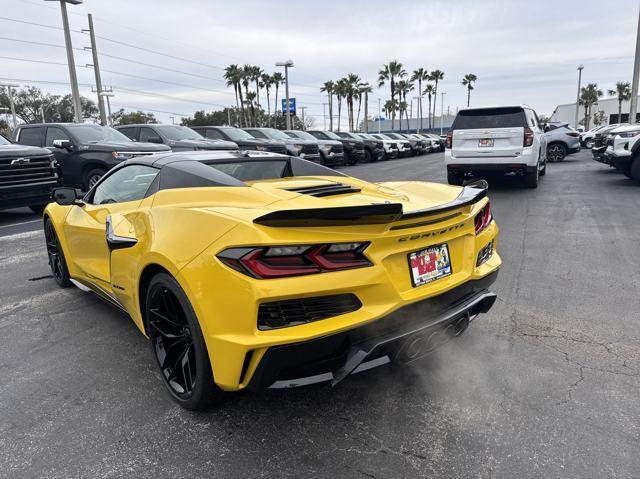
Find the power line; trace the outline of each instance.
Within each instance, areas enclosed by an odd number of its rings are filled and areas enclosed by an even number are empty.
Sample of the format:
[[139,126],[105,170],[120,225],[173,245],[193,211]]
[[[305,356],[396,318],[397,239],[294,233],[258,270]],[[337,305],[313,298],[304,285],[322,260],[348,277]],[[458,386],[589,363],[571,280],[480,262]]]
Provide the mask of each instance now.
[[181,113],[169,111],[153,109],[148,108],[144,107],[131,106],[121,105],[113,105],[114,108],[119,108],[132,110],[139,111],[147,111],[157,113],[163,113],[168,114],[185,117],[192,116],[189,114]]
[[217,90],[201,87],[193,86],[185,84],[157,79],[125,73],[122,72],[104,69],[100,71],[114,74],[136,79],[140,79],[149,81],[153,81],[165,84],[177,86],[211,92],[220,94],[229,95],[233,95],[233,93],[227,91]]

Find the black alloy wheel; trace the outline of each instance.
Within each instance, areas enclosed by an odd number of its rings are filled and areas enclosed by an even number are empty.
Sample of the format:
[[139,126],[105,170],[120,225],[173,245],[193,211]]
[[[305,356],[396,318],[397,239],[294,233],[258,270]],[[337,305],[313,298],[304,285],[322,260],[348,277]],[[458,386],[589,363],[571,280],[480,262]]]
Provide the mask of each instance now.
[[552,143],[547,148],[547,160],[553,162],[559,162],[563,161],[567,154],[567,150],[565,146],[561,144],[557,143]]
[[63,288],[71,286],[70,278],[67,267],[63,251],[52,223],[50,219],[47,219],[45,223],[45,238],[47,250],[48,260],[53,276],[58,285]]
[[174,400],[187,409],[201,409],[208,406],[221,394],[214,382],[206,346],[194,312],[185,294],[177,283],[170,275],[162,273],[155,276],[150,283],[146,298],[145,316],[147,320],[147,331],[151,342],[151,346],[165,384]]

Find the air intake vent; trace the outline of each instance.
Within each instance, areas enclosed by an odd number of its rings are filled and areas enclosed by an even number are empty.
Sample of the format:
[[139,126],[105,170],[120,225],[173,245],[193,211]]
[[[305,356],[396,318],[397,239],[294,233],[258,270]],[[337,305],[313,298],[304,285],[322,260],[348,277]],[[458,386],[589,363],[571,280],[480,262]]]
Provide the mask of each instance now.
[[358,310],[363,305],[354,293],[335,295],[270,302],[260,304],[258,312],[258,329],[266,330],[299,325],[332,317]]
[[320,185],[287,189],[287,191],[295,192],[317,197],[321,197],[360,192],[360,189],[350,185],[341,183],[334,183],[327,185]]

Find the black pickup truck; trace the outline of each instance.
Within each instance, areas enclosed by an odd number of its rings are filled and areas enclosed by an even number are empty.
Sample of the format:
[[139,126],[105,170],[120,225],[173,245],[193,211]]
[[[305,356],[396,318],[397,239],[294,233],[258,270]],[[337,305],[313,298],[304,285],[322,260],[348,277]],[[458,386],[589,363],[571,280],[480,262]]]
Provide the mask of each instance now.
[[381,160],[385,158],[385,150],[383,141],[373,138],[364,137],[348,132],[338,132],[337,135],[346,140],[352,139],[362,141],[364,144],[364,156],[363,161],[368,162],[372,162]]
[[46,124],[31,124],[19,125],[13,134],[13,141],[20,144],[47,148],[52,151],[58,164],[63,183],[67,186],[78,187],[87,192],[107,171],[121,162],[132,157],[170,151],[169,146],[158,144],[134,142],[124,135],[112,128],[89,123],[48,123]]
[[313,136],[319,139],[328,139],[341,141],[343,145],[346,163],[349,165],[353,165],[361,161],[364,161],[365,155],[364,143],[363,139],[357,137],[353,138],[347,135],[345,137],[341,136],[341,132],[335,133],[330,131],[312,130],[307,131]]
[[0,135],[0,209],[6,209],[27,206],[37,213],[41,212],[49,201],[51,189],[59,185],[59,179],[57,172],[55,160],[51,152],[47,149],[13,144]]

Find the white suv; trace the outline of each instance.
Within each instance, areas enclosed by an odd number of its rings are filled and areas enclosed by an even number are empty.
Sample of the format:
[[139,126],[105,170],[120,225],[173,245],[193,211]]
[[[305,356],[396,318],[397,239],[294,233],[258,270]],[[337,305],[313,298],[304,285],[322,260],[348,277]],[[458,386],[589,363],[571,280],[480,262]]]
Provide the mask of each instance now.
[[534,110],[526,105],[471,108],[459,111],[447,135],[445,155],[449,184],[462,185],[468,176],[485,176],[492,173],[503,174],[512,174],[517,177],[524,177],[525,187],[534,188],[538,187],[539,176],[546,174],[546,159],[547,141],[543,129]]

